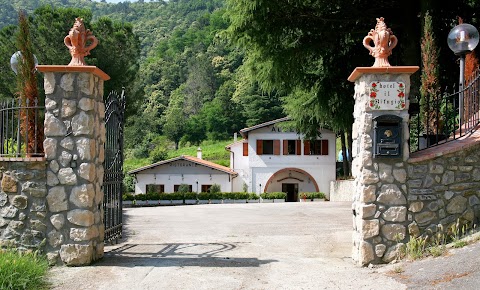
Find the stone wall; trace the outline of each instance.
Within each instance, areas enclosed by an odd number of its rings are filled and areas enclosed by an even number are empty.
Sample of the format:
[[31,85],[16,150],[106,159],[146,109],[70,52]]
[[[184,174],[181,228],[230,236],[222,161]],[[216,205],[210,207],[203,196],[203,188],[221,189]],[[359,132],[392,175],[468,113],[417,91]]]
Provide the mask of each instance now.
[[453,225],[459,221],[461,225],[480,225],[480,143],[466,150],[462,150],[443,156],[438,157],[425,161],[408,164],[408,179],[407,183],[408,193],[408,230],[411,236],[431,235],[443,229],[444,234]]
[[37,158],[38,161],[27,160],[17,161],[0,161],[0,177],[1,181],[0,202],[0,247],[6,247],[11,246],[23,250],[35,250],[39,249],[44,250],[45,242],[47,238],[47,234],[51,227],[50,218],[48,211],[46,181],[46,162],[41,158]]

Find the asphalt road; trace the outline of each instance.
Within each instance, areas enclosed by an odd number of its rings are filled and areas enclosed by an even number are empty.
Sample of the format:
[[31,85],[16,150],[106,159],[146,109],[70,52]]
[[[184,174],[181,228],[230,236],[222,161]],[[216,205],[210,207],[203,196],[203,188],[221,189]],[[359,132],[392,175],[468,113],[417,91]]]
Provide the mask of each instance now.
[[[87,267],[55,267],[50,272],[54,290],[92,289],[139,290],[148,289],[226,289],[373,289],[392,290],[409,289],[408,285],[422,288],[422,281],[415,280],[419,268],[411,268],[416,272],[411,275],[409,266],[405,265],[402,277],[387,266],[371,269],[354,265],[351,258],[352,229],[351,202],[317,202],[313,203],[249,204],[230,204],[135,208],[124,209],[125,227],[125,236],[119,244],[106,247],[106,253],[103,259]],[[478,260],[478,247],[473,249]]]

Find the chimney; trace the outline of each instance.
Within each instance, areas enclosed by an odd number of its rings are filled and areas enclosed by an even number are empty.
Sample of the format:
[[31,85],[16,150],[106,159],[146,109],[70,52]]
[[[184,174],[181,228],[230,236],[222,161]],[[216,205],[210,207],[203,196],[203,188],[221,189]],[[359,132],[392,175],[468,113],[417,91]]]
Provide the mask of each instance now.
[[199,147],[198,146],[197,153],[197,158],[202,159],[202,149]]
[[235,132],[234,135],[234,142],[237,142],[237,132]]

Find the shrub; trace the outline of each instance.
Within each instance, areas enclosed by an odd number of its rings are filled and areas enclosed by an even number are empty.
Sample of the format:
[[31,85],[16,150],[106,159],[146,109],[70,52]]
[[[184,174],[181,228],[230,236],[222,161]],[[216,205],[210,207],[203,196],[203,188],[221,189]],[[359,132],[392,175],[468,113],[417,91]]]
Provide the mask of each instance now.
[[126,174],[125,175],[123,181],[124,191],[127,192],[134,192],[135,190],[135,181],[133,176]]
[[210,187],[209,192],[212,193],[219,193],[221,192],[221,188],[220,185],[216,184],[214,184]]
[[253,200],[258,200],[259,198],[259,196],[255,193],[248,193],[248,199]]
[[178,190],[178,192],[184,194],[182,193],[186,193],[190,191],[190,186],[187,184],[180,184]]
[[169,193],[168,195],[169,195],[171,200],[183,200],[184,198],[184,194],[186,193],[178,191],[180,192]]
[[159,193],[158,199],[161,200],[171,200],[170,194],[166,193],[161,193],[160,195]]
[[269,192],[265,193],[261,193],[260,196],[263,199],[285,199],[286,197],[286,193],[282,192]]
[[233,193],[233,195],[235,200],[248,199],[249,197],[249,193],[245,192],[237,192]]
[[313,199],[317,198],[319,199],[323,199],[325,198],[325,194],[321,192],[304,192],[300,194],[300,198],[304,198],[304,195],[306,199]]
[[209,192],[200,192],[198,195],[198,199],[201,200],[207,200],[211,199],[211,193]]
[[230,192],[223,192],[222,194],[222,198],[225,199],[233,199],[231,200],[235,199],[235,194]]
[[147,200],[146,195],[144,194],[135,194],[134,196],[133,194],[133,199],[136,200],[143,200],[141,201]]
[[197,194],[194,192],[188,192],[184,194],[184,199],[192,200],[196,200],[197,198]]
[[146,194],[146,200],[157,200],[159,199],[159,195],[161,195],[157,192],[150,192]]
[[124,201],[131,201],[135,200],[135,196],[132,194],[123,194],[122,199]]
[[48,270],[48,262],[46,258],[36,252],[22,252],[12,249],[0,250],[0,289],[49,289],[45,278]]

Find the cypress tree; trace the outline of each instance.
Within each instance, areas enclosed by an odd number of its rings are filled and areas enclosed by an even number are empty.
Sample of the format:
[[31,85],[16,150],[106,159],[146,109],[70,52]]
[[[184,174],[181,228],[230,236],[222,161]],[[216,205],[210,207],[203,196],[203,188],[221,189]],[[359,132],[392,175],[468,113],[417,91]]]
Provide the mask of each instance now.
[[17,79],[17,93],[20,101],[21,107],[27,107],[27,109],[20,110],[21,126],[21,133],[23,138],[28,138],[26,150],[27,155],[34,153],[43,153],[43,127],[35,114],[35,110],[30,107],[38,106],[38,100],[39,94],[38,90],[35,63],[35,58],[33,51],[29,23],[28,19],[24,11],[19,11],[19,18],[18,31],[16,37],[17,48],[20,54],[18,57]]

